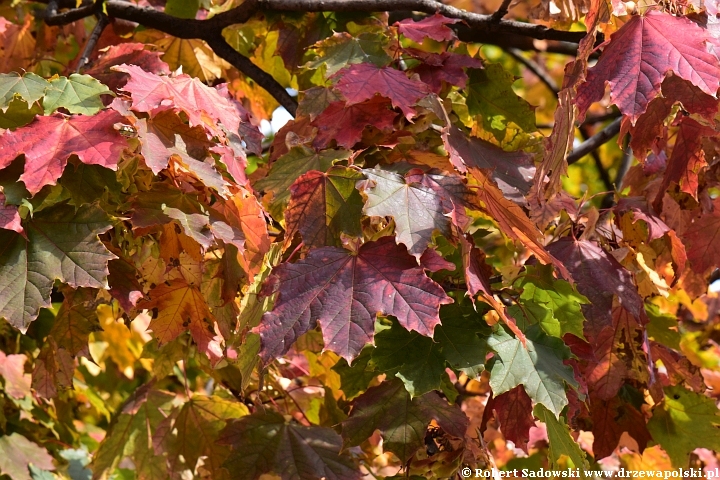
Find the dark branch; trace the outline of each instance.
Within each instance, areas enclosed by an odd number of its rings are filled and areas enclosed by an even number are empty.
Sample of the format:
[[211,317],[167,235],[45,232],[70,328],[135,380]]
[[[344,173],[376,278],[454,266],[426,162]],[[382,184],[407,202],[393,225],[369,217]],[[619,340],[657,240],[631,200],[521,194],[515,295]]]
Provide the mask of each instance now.
[[491,16],[491,21],[496,22],[501,21],[508,12],[509,6],[512,0],[504,0],[500,6]]
[[616,135],[619,131],[622,117],[619,117],[602,130],[588,139],[568,154],[567,161],[569,165],[575,163],[583,157],[598,148]]
[[87,41],[78,63],[76,70],[78,74],[89,61],[91,55],[104,29],[108,26],[109,22],[108,18],[105,14],[101,13],[98,16],[98,20],[96,25],[90,35]]
[[[495,43],[504,38],[519,48],[533,49],[533,38],[555,42],[551,47],[562,53],[575,54],[576,45],[585,34],[581,32],[558,31],[541,25],[500,19],[496,17],[508,8],[510,0],[504,0],[499,10],[493,15],[485,15],[469,12],[432,0],[246,0],[237,7],[206,20],[181,19],[148,7],[140,7],[124,0],[107,0],[104,7],[108,17],[131,21],[182,39],[200,39],[206,41],[217,55],[229,62],[275,97],[277,101],[294,115],[297,103],[275,79],[232,48],[221,36],[222,30],[231,25],[244,23],[257,13],[265,11],[292,12],[373,12],[386,11],[390,12],[407,11],[431,14],[438,12],[448,17],[462,20],[465,24],[457,26],[458,36],[465,41],[483,41],[487,43]],[[47,25],[64,25],[90,16],[102,14],[102,2],[90,3],[86,0],[78,7],[75,0],[38,0],[49,3],[44,15]],[[81,66],[87,61],[85,53],[81,59]],[[70,9],[59,14],[58,9]]]
[[529,70],[544,84],[545,84],[552,93],[557,96],[559,88],[553,78],[538,64],[530,59],[524,57],[518,49],[510,48],[506,48],[505,51],[517,61],[525,66]]
[[310,0],[257,0],[258,6],[264,10],[269,10],[291,12],[373,12],[406,10],[422,12],[428,14],[439,13],[447,17],[463,20],[470,28],[490,33],[509,34],[516,34],[536,39],[565,41],[577,43],[585,36],[585,32],[573,32],[556,30],[541,25],[515,21],[511,20],[493,21],[492,15],[484,15],[470,12],[440,3],[434,0],[322,0],[318,1]]
[[270,93],[291,115],[295,116],[297,108],[297,102],[272,76],[252,63],[248,58],[238,52],[227,43],[219,32],[216,36],[204,39],[212,50],[219,56],[234,66]]

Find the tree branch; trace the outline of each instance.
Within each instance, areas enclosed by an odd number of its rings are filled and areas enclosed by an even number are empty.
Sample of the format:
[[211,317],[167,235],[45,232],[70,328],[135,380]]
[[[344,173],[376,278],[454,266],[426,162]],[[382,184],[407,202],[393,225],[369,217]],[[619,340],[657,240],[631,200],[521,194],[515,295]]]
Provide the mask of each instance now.
[[585,141],[580,145],[569,153],[567,159],[568,165],[575,163],[587,154],[595,150],[615,136],[619,131],[622,117],[619,117],[602,130]]
[[76,68],[76,72],[79,73],[89,61],[89,59],[103,31],[109,23],[108,17],[103,13],[98,14],[98,20],[96,25],[90,35],[87,41]]
[[204,39],[212,50],[219,56],[231,64],[250,78],[267,91],[294,117],[297,109],[297,101],[289,94],[285,88],[281,85],[269,74],[257,66],[227,43],[219,32],[216,36]]
[[[576,50],[576,44],[585,36],[585,32],[570,32],[551,29],[542,25],[499,19],[499,15],[508,9],[511,0],[504,0],[499,10],[492,15],[485,15],[469,12],[432,0],[246,0],[237,7],[206,20],[181,19],[148,7],[140,7],[133,3],[122,0],[108,0],[103,4],[108,17],[131,21],[182,39],[200,39],[206,41],[217,55],[229,62],[267,91],[293,115],[298,104],[273,77],[252,63],[249,59],[233,49],[221,36],[222,30],[231,25],[244,23],[257,13],[264,11],[291,12],[343,12],[414,11],[429,14],[440,13],[450,18],[462,20],[465,24],[457,26],[460,38],[466,37],[471,42],[483,37],[487,43],[496,43],[499,39],[506,38],[518,44],[518,48],[533,49],[532,39],[539,39],[561,42],[557,48],[565,53],[573,54]],[[45,20],[48,25],[64,25],[102,12],[102,2],[77,4],[74,0],[38,0],[48,4],[45,13]],[[58,9],[70,9],[59,14]],[[85,54],[81,60],[84,66]]]
[[470,12],[432,0],[273,0],[257,0],[258,6],[264,10],[269,10],[291,12],[373,12],[406,10],[423,12],[430,15],[439,13],[447,17],[462,20],[471,28],[491,33],[516,34],[540,40],[556,40],[577,43],[585,36],[586,32],[573,32],[556,30],[541,25],[509,20],[493,21],[492,15],[485,15]]
[[552,93],[557,96],[559,92],[559,88],[554,80],[542,67],[532,60],[524,57],[516,48],[506,48],[505,51],[514,59],[525,66],[529,70],[544,84],[545,84]]
[[508,12],[509,6],[512,0],[504,0],[500,6],[491,16],[491,21],[496,22],[501,21]]

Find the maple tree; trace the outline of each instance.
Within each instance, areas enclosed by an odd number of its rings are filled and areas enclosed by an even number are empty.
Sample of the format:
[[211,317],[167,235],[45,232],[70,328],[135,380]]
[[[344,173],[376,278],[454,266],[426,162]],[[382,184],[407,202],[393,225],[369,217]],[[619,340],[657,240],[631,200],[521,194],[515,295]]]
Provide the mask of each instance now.
[[[718,280],[720,276],[720,4],[715,0],[667,0],[657,3],[608,0],[481,0],[150,0],[16,0],[2,3],[0,63],[0,477],[13,479],[160,478],[258,479],[460,478],[466,469],[662,470],[718,467],[720,365]],[[282,108],[292,119],[278,126]]]

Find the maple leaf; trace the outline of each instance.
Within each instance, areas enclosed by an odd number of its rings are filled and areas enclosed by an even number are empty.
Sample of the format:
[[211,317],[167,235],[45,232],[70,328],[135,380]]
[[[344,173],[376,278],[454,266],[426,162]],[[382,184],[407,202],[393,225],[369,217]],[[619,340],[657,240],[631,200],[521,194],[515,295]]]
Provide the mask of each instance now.
[[112,227],[107,216],[97,205],[83,205],[77,211],[71,206],[62,204],[40,211],[24,225],[27,239],[15,232],[0,229],[0,315],[23,332],[37,316],[40,308],[49,306],[53,283],[57,279],[73,287],[107,288],[108,261],[116,257],[106,249],[97,237]]
[[627,213],[632,212],[632,223],[642,220],[646,225],[648,232],[648,241],[656,240],[662,237],[671,230],[668,226],[651,208],[643,197],[627,197],[619,200],[615,208],[617,214],[617,218]]
[[466,102],[470,115],[482,115],[484,129],[493,133],[499,141],[503,138],[508,122],[513,122],[526,132],[532,132],[536,130],[534,108],[514,92],[511,85],[515,80],[514,76],[508,72],[499,64],[488,64],[482,69],[471,69],[466,87],[467,93],[467,98]]
[[142,288],[137,277],[137,269],[129,262],[121,257],[108,263],[108,271],[109,269],[108,281],[110,288],[109,292],[119,303],[122,308],[127,312],[132,311],[134,307],[143,296]]
[[132,109],[138,112],[147,112],[153,116],[164,110],[180,110],[187,114],[191,126],[202,126],[210,132],[217,135],[222,135],[222,131],[215,125],[219,121],[227,131],[235,133],[239,132],[240,121],[235,108],[230,101],[216,90],[203,84],[197,79],[185,74],[174,76],[160,76],[145,71],[139,67],[131,65],[122,65],[112,68],[130,75],[130,80],[121,88],[132,95]]
[[565,384],[576,387],[577,383],[574,378],[572,368],[563,364],[563,360],[570,357],[570,350],[560,339],[546,335],[536,326],[531,326],[525,331],[526,347],[518,339],[512,337],[501,328],[488,338],[488,344],[498,354],[491,368],[490,385],[495,395],[499,395],[512,389],[521,384],[533,401],[543,405],[557,417],[568,402],[565,390]]
[[110,426],[104,439],[93,457],[91,467],[96,477],[115,470],[122,460],[126,458],[132,458],[134,467],[138,475],[148,479],[164,479],[168,478],[166,463],[162,456],[158,457],[153,448],[150,433],[156,429],[171,411],[174,394],[154,389],[154,380],[135,391],[118,410],[118,415]]
[[288,207],[285,212],[286,230],[286,245],[291,242],[296,232],[301,233],[304,244],[308,246],[341,246],[340,237],[341,233],[356,237],[361,236],[360,219],[362,213],[363,201],[354,184],[364,177],[360,172],[346,167],[335,166],[330,168],[326,173],[311,171],[298,178],[290,188],[291,195]]
[[470,171],[480,184],[477,194],[478,198],[485,206],[484,210],[497,222],[502,232],[512,238],[518,240],[535,255],[542,264],[552,264],[565,279],[572,280],[571,275],[564,262],[557,259],[540,241],[542,235],[519,205],[504,197],[498,187],[478,168],[472,167]]
[[711,136],[716,133],[714,129],[703,125],[689,117],[681,117],[674,147],[666,168],[662,183],[654,202],[656,209],[660,204],[664,193],[672,181],[679,184],[680,190],[696,197],[698,188],[698,176],[702,168],[707,164],[702,146],[702,139],[707,136]]
[[3,389],[6,394],[16,399],[21,399],[32,394],[31,389],[31,376],[25,373],[25,364],[28,359],[26,355],[22,354],[13,354],[7,355],[0,350],[0,376],[4,381]]
[[518,386],[502,394],[490,396],[483,412],[481,430],[485,431],[487,422],[492,418],[496,420],[505,439],[513,442],[517,447],[527,451],[530,429],[535,426],[535,421],[532,415],[532,402],[522,386]]
[[644,322],[646,315],[642,300],[633,282],[631,274],[610,255],[601,248],[597,243],[584,240],[575,240],[569,237],[565,237],[549,245],[547,250],[566,265],[577,284],[577,290],[591,302],[582,306],[582,310],[586,320],[584,331],[588,338],[596,338],[602,329],[612,324],[612,315],[613,297],[616,295],[622,306],[634,316]]
[[111,67],[124,64],[137,66],[146,71],[158,75],[170,75],[169,65],[160,59],[161,52],[149,51],[146,44],[129,42],[110,46],[84,71],[106,85],[112,90],[116,91],[126,84],[131,75],[111,70]]
[[239,480],[253,480],[264,474],[276,474],[287,480],[315,479],[352,480],[362,477],[351,459],[341,453],[342,444],[340,436],[330,428],[314,426],[305,426],[294,423],[287,423],[282,415],[269,411],[229,421],[227,427],[220,433],[219,444],[232,446],[232,451],[224,466],[235,473],[233,477]]
[[18,210],[17,206],[7,204],[5,194],[0,191],[0,229],[11,230],[21,234],[24,233],[21,223],[21,219]]
[[638,381],[644,381],[646,376],[646,363],[645,355],[640,348],[643,330],[636,320],[625,308],[617,307],[612,310],[612,325],[604,328],[592,339],[595,360],[590,362],[584,372],[589,388],[599,399],[608,400],[614,397],[622,386],[626,379],[632,379]]
[[18,433],[14,432],[10,434],[0,437],[0,473],[7,475],[14,480],[30,480],[36,477],[29,474],[29,467],[31,464],[38,468],[51,471],[55,470],[52,456],[48,453],[46,449],[31,441]]
[[[535,318],[547,334],[561,338],[568,332],[584,340],[583,327],[584,318],[581,311],[581,305],[589,303],[587,299],[576,292],[569,283],[563,280],[556,280],[552,274],[552,269],[548,266],[539,265],[534,267],[527,265],[525,274],[520,277],[514,285],[523,291],[518,298],[521,306],[516,308]],[[514,315],[516,319],[520,315]]]
[[474,241],[470,235],[460,236],[460,242],[462,257],[462,262],[466,285],[469,293],[473,298],[476,295],[480,294],[482,299],[495,310],[502,320],[521,341],[524,345],[525,340],[524,334],[518,327],[514,318],[510,316],[505,305],[494,296],[493,290],[490,284],[490,278],[492,275],[492,269],[485,261],[486,257],[485,253],[475,247]]
[[479,138],[469,137],[456,127],[451,126],[442,135],[443,142],[453,165],[460,173],[466,173],[469,167],[477,168],[488,172],[505,196],[507,198],[521,204],[525,203],[525,195],[529,192],[534,172],[534,168],[531,155],[521,151],[507,152],[499,147]]
[[359,182],[358,186],[360,190],[367,198],[364,208],[365,215],[374,216],[392,216],[395,221],[397,242],[405,245],[410,253],[419,259],[430,243],[434,232],[438,232],[446,236],[450,236],[450,220],[445,214],[450,213],[452,206],[448,210],[448,198],[443,199],[437,191],[417,183],[407,183],[407,179],[395,173],[377,169],[363,169],[363,173],[368,180]]
[[569,428],[564,419],[541,403],[534,407],[533,414],[546,425],[549,446],[549,450],[548,454],[551,468],[560,468],[559,460],[564,456],[571,461],[573,466],[582,470],[586,468],[588,464],[585,453],[571,435]]
[[74,290],[66,288],[62,290],[64,298],[49,334],[55,340],[57,347],[65,349],[71,356],[75,356],[87,347],[90,333],[101,330],[96,312],[96,300],[97,292],[91,289],[80,288]]
[[356,104],[372,98],[376,93],[391,99],[393,107],[400,109],[409,121],[417,112],[411,107],[430,92],[428,87],[422,82],[408,78],[403,72],[389,67],[379,67],[365,63],[349,66],[335,75],[340,78],[334,87],[344,96],[348,105]]
[[720,234],[720,202],[715,201],[713,211],[703,214],[698,218],[694,218],[683,234],[682,239],[686,245],[687,257],[694,271],[703,276],[713,268],[718,266],[718,260],[720,257],[720,252],[718,251]]
[[241,230],[244,240],[244,250],[239,258],[240,263],[251,281],[261,269],[265,255],[272,249],[266,219],[266,215],[256,198],[250,191],[241,188],[226,201],[219,201],[211,207],[230,227]]
[[391,129],[397,113],[390,109],[390,101],[384,97],[375,96],[366,101],[348,106],[342,101],[333,102],[311,123],[318,128],[318,134],[312,143],[315,148],[325,148],[335,139],[337,146],[350,148],[360,141],[365,127],[371,125],[380,130],[387,131]]
[[444,52],[437,54],[414,49],[406,49],[405,51],[415,58],[420,59],[423,63],[412,69],[411,71],[418,74],[421,80],[428,85],[432,92],[436,93],[440,93],[445,82],[463,89],[466,87],[468,76],[464,68],[482,68],[483,64],[481,60],[464,55],[451,52]]
[[5,113],[11,101],[18,96],[26,101],[29,106],[43,98],[45,92],[49,85],[49,82],[41,77],[31,72],[28,72],[22,75],[16,72],[0,73],[0,91],[2,110]]
[[689,391],[681,386],[666,387],[664,401],[656,405],[653,411],[653,415],[647,426],[652,438],[668,453],[674,467],[688,467],[690,453],[700,446],[714,450],[720,450],[720,434],[717,429],[720,424],[720,414],[714,400],[703,395]]
[[616,396],[609,400],[602,400],[592,399],[591,412],[593,424],[592,432],[594,436],[593,452],[596,458],[604,458],[612,454],[616,448],[624,432],[628,432],[632,438],[638,442],[641,451],[644,450],[651,438],[647,429],[644,415],[632,406]]
[[48,337],[35,362],[35,367],[32,374],[32,388],[37,392],[39,396],[49,399],[57,396],[59,390],[66,390],[72,387],[75,368],[75,363],[74,359],[67,350],[58,348],[57,344],[52,337]]
[[199,468],[204,476],[215,479],[225,480],[232,478],[223,465],[230,453],[230,449],[218,441],[221,433],[231,419],[236,419],[249,414],[247,407],[242,403],[215,396],[210,397],[195,395],[174,415],[169,416],[156,430],[153,437],[153,446],[156,453],[167,453],[168,473],[174,477],[186,470],[195,470],[198,459],[203,457],[203,463]]
[[646,110],[651,100],[658,96],[664,78],[670,72],[694,85],[708,95],[715,97],[720,83],[719,79],[720,64],[716,56],[708,52],[706,44],[708,37],[705,31],[687,18],[674,16],[660,11],[650,10],[644,15],[635,15],[612,35],[599,61],[588,72],[586,82],[579,86],[576,101],[581,122],[589,106],[603,97],[606,82],[610,84],[610,99],[633,124]]
[[402,380],[411,397],[419,396],[434,390],[440,390],[445,372],[446,364],[469,375],[476,376],[483,370],[486,356],[489,350],[485,337],[490,330],[467,300],[462,306],[456,303],[442,306],[440,312],[443,324],[435,326],[434,335],[432,339],[415,332],[409,332],[395,321],[390,328],[378,333],[375,338],[376,346],[368,367],[382,373],[393,374]]
[[373,434],[378,429],[384,441],[384,448],[396,454],[405,463],[423,444],[427,427],[433,419],[446,434],[460,438],[464,437],[468,422],[467,418],[457,405],[450,405],[434,391],[411,399],[400,380],[396,379],[371,388],[353,401],[349,418],[342,422],[342,435],[345,447],[359,445]]
[[312,170],[323,172],[327,171],[335,162],[349,157],[350,152],[345,150],[323,150],[319,152],[305,146],[300,147],[294,147],[286,154],[281,157],[273,164],[269,174],[253,185],[257,189],[272,192],[274,196],[272,202],[270,213],[279,218],[283,217],[281,207],[288,201],[290,194],[289,188],[300,176]]
[[356,36],[350,34],[346,32],[337,32],[315,44],[314,49],[318,54],[317,58],[306,64],[306,68],[318,68],[322,65],[326,65],[326,77],[332,76],[346,66],[352,64],[361,64],[367,62],[380,66],[386,65],[392,60],[382,47],[388,43],[388,38],[371,32],[363,32]]
[[453,30],[446,26],[460,21],[457,19],[450,19],[436,12],[433,16],[429,16],[417,21],[411,18],[402,20],[394,24],[400,33],[415,42],[422,43],[425,38],[430,38],[437,41],[448,41],[455,38],[455,34]]
[[189,330],[199,349],[209,357],[214,364],[222,359],[222,351],[219,345],[219,337],[213,334],[212,327],[215,319],[209,308],[198,287],[187,283],[184,279],[177,279],[157,286],[147,294],[149,298],[138,303],[138,308],[151,310],[157,308],[157,313],[151,321],[149,327],[160,344],[165,344],[175,339],[182,333]]
[[337,353],[349,361],[358,355],[365,344],[372,342],[374,319],[378,313],[395,316],[403,327],[431,337],[433,329],[440,321],[438,314],[440,305],[452,302],[440,286],[428,278],[412,256],[403,247],[396,245],[392,237],[384,237],[377,241],[364,244],[356,254],[340,248],[326,247],[311,250],[306,258],[293,264],[283,264],[272,272],[279,278],[279,294],[272,312],[266,313],[260,326],[255,329],[262,339],[261,357],[266,361],[285,353],[300,335],[320,324],[326,348]]
[[51,79],[45,93],[43,101],[43,107],[46,115],[60,108],[65,108],[69,113],[76,114],[93,115],[99,112],[104,106],[101,95],[113,95],[110,90],[96,79],[88,75],[72,74],[68,77],[59,77]]
[[[575,91],[571,88],[565,88],[558,95],[558,106],[554,115],[553,129],[550,135],[543,140],[544,151],[542,163],[535,173],[534,181],[536,188],[534,195],[544,203],[561,189],[561,177],[567,173],[568,164],[566,158],[572,147],[574,139],[575,117],[575,111],[573,96]],[[548,184],[544,185],[544,180],[548,173],[550,173]],[[539,195],[544,188],[544,196]]]
[[45,185],[54,185],[60,177],[70,156],[74,154],[84,163],[101,166],[115,170],[121,153],[127,146],[126,139],[114,129],[114,124],[124,120],[119,114],[111,110],[105,110],[94,116],[68,116],[57,113],[50,116],[37,117],[31,124],[13,131],[6,131],[0,137],[0,170],[4,169],[20,154],[25,154],[25,163],[24,172],[20,177],[29,192],[34,195]]

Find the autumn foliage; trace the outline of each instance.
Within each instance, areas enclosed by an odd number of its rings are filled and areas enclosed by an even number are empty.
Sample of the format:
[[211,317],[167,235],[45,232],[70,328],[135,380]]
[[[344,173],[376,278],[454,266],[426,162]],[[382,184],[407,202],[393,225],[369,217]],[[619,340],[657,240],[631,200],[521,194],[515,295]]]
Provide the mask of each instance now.
[[[31,2],[19,0],[0,6],[0,475],[3,479],[258,479],[460,478],[463,469],[663,470],[718,467],[720,447],[720,301],[714,283],[720,276],[720,7],[715,0],[668,0],[655,4],[599,0],[468,1],[294,0]],[[265,123],[280,104],[294,117],[283,125]]]

